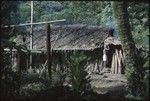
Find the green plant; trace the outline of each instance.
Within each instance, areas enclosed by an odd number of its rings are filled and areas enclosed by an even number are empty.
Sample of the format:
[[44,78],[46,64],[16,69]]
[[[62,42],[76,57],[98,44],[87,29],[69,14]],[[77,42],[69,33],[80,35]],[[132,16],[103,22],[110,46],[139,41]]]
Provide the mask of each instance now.
[[[138,86],[138,89],[133,90],[135,91],[130,91],[129,87],[128,89],[127,87],[128,91],[127,93],[128,93],[126,97],[130,99],[139,100],[148,100],[149,96],[149,76],[150,78],[149,69],[149,54],[145,52],[143,52],[140,48],[138,51],[138,58],[139,58],[138,62],[139,60],[138,65],[140,70],[140,74],[139,72],[134,72],[136,71],[132,69],[134,68],[126,69],[126,76],[128,81],[129,81],[131,82],[127,85],[131,86],[135,87]],[[137,82],[134,82],[135,85],[134,86],[132,85],[134,83],[131,83],[132,82],[134,81],[131,79],[133,79]]]
[[90,87],[89,81],[90,83],[90,77],[89,77],[87,72],[85,70],[87,62],[88,59],[86,55],[85,55],[81,52],[82,53],[77,53],[77,52],[75,53],[68,58],[68,65],[70,69],[71,75],[71,80],[72,88],[75,94],[79,95],[80,96],[85,93],[85,91],[89,90],[88,87]]
[[144,84],[144,95],[143,93],[144,97],[143,95],[144,100],[148,100],[149,98],[149,85],[150,75],[149,62],[149,54],[145,53],[147,54],[142,55],[144,56],[142,57],[144,62],[143,61],[144,74],[144,78],[142,80]]
[[8,96],[9,95],[14,95],[18,94],[19,87],[18,83],[19,75],[15,72],[13,70],[10,64],[9,58],[8,55],[10,54],[6,53],[5,54],[5,58],[4,59],[7,64],[6,66],[5,64],[3,79],[2,77],[1,84],[1,93],[3,93],[4,97]]
[[67,73],[65,71],[61,71],[60,70],[56,71],[52,71],[53,77],[52,78],[52,82],[54,86],[63,86],[63,85],[65,81],[65,77],[66,79]]
[[148,100],[149,98],[149,83],[150,75],[149,70],[146,70],[145,73],[144,80],[143,78],[144,86],[144,100]]

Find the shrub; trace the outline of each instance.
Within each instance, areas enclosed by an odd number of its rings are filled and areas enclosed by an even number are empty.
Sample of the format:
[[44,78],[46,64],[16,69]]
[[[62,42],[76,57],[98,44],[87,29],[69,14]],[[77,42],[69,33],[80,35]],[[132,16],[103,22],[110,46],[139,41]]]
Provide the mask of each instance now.
[[[127,87],[127,94],[129,95],[125,96],[130,99],[139,100],[148,100],[149,96],[149,76],[150,78],[149,73],[149,54],[145,53],[147,52],[143,52],[140,50],[138,50],[138,67],[139,65],[138,69],[139,69],[138,71],[134,69],[131,67],[132,68],[127,68],[126,71],[126,77],[128,82]],[[131,87],[133,87],[135,88],[131,90]]]
[[68,67],[69,65],[71,76],[70,74],[71,78],[71,82],[72,88],[75,94],[80,95],[80,96],[84,94],[87,90],[91,90],[89,89],[90,87],[90,83],[89,85],[90,79],[90,77],[89,77],[87,72],[85,70],[87,62],[88,59],[86,55],[85,55],[81,52],[82,53],[77,53],[77,52],[75,53],[68,58]]

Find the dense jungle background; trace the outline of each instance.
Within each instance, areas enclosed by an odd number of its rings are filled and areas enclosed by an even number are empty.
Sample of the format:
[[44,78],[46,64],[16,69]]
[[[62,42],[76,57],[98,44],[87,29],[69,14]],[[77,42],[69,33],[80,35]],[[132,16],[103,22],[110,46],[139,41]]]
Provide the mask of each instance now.
[[[34,75],[24,74],[26,73],[19,74],[13,71],[11,66],[10,57],[10,53],[4,52],[4,48],[9,48],[24,49],[29,50],[22,46],[17,46],[13,41],[17,35],[21,35],[25,37],[24,31],[27,27],[15,28],[15,33],[16,34],[12,34],[14,30],[10,28],[4,31],[1,27],[1,34],[0,38],[1,44],[0,53],[1,77],[1,97],[2,101],[5,100],[13,101],[16,100],[35,100],[36,98],[43,101],[52,99],[60,101],[64,101],[74,99],[78,100],[91,101],[91,100],[96,101],[100,99],[104,100],[106,99],[110,100],[114,98],[108,98],[107,95],[98,95],[92,91],[89,84],[90,80],[87,76],[87,74],[84,69],[86,62],[88,59],[85,54],[79,53],[66,57],[70,62],[66,64],[70,68],[69,75],[71,79],[71,86],[63,86],[62,83],[64,79],[63,77],[66,77],[65,72],[57,73],[58,78],[55,78],[60,80],[49,80],[49,77],[47,80],[39,79]],[[118,7],[114,0],[114,4],[109,1],[34,1],[34,11],[33,22],[51,21],[53,20],[66,19],[66,22],[60,22],[59,25],[83,24],[88,25],[98,26],[112,28],[114,29],[114,33],[117,38],[123,40],[122,35],[123,28],[115,25],[124,20],[118,20],[117,18],[119,15],[119,10],[115,12],[115,6]],[[139,2],[133,1],[128,3],[127,1],[128,5],[120,4],[120,7],[126,7],[127,9],[130,27],[131,37],[126,40],[122,41],[127,52],[129,55],[133,53],[132,47],[128,48],[125,47],[131,44],[128,44],[133,37],[133,41],[138,50],[137,57],[136,65],[130,65],[126,67],[134,66],[127,69],[125,75],[127,79],[127,84],[126,91],[122,100],[128,99],[129,100],[133,99],[136,100],[148,100],[149,96],[149,15],[149,2]],[[1,1],[1,26],[6,25],[14,25],[26,23],[30,23],[31,15],[30,8],[31,10],[30,3],[32,1]],[[22,88],[21,89],[20,84],[27,83],[26,79],[31,79],[29,80],[34,82]],[[129,60],[130,59],[134,58],[132,63],[134,64],[135,56],[129,56]],[[122,29],[121,31],[118,31],[119,28]],[[74,68],[78,68],[78,70],[74,70]],[[127,42],[127,45],[123,43]],[[141,77],[137,77],[138,74]],[[43,78],[45,76],[42,74]]]

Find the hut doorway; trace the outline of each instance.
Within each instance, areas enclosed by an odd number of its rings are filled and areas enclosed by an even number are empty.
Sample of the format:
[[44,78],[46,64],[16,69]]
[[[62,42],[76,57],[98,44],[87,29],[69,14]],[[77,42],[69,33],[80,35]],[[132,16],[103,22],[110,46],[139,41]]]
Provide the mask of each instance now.
[[106,67],[105,71],[108,72],[112,73],[113,74],[124,74],[124,66],[125,68],[124,63],[124,57],[122,47],[120,41],[114,37],[109,37],[105,40],[104,45],[104,50],[106,50],[105,48],[106,46],[109,47],[109,50],[108,47],[106,53],[107,57]]

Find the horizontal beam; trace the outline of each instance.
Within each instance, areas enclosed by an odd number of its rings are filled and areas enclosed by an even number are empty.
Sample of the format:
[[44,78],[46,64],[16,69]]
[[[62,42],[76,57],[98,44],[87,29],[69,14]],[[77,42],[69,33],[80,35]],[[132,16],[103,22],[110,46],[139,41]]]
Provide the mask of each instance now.
[[[71,49],[67,48],[65,49],[63,48],[52,48],[53,51],[68,51],[81,50],[94,50],[96,48],[69,48]],[[46,49],[33,49],[29,51],[31,51],[31,53],[37,53],[46,52]],[[5,49],[3,50],[5,51],[9,51],[11,50],[7,48]],[[12,49],[12,52],[18,51],[16,49]],[[22,49],[22,51],[26,52],[27,51]]]
[[[18,49],[14,49],[10,50],[9,48],[5,48],[4,51],[9,52],[9,51],[16,52],[17,50]],[[26,52],[28,52],[22,49],[21,50],[21,51]]]
[[[72,51],[77,50],[93,50],[97,48],[52,48],[53,51],[64,51],[68,50]],[[33,49],[30,51],[46,51],[46,49]]]
[[[31,53],[42,53],[42,51],[47,51],[45,50],[31,50]],[[7,48],[3,50],[7,52],[13,51],[11,52],[17,52],[17,49],[13,49],[11,50]],[[28,51],[21,49],[21,51],[26,52]]]
[[28,23],[16,25],[7,25],[0,27],[2,28],[15,27],[27,26],[31,25],[35,25],[46,24],[50,23],[50,24],[54,23],[63,22],[67,20],[65,19],[61,19],[63,20],[58,20],[50,21],[42,22],[32,23]]

